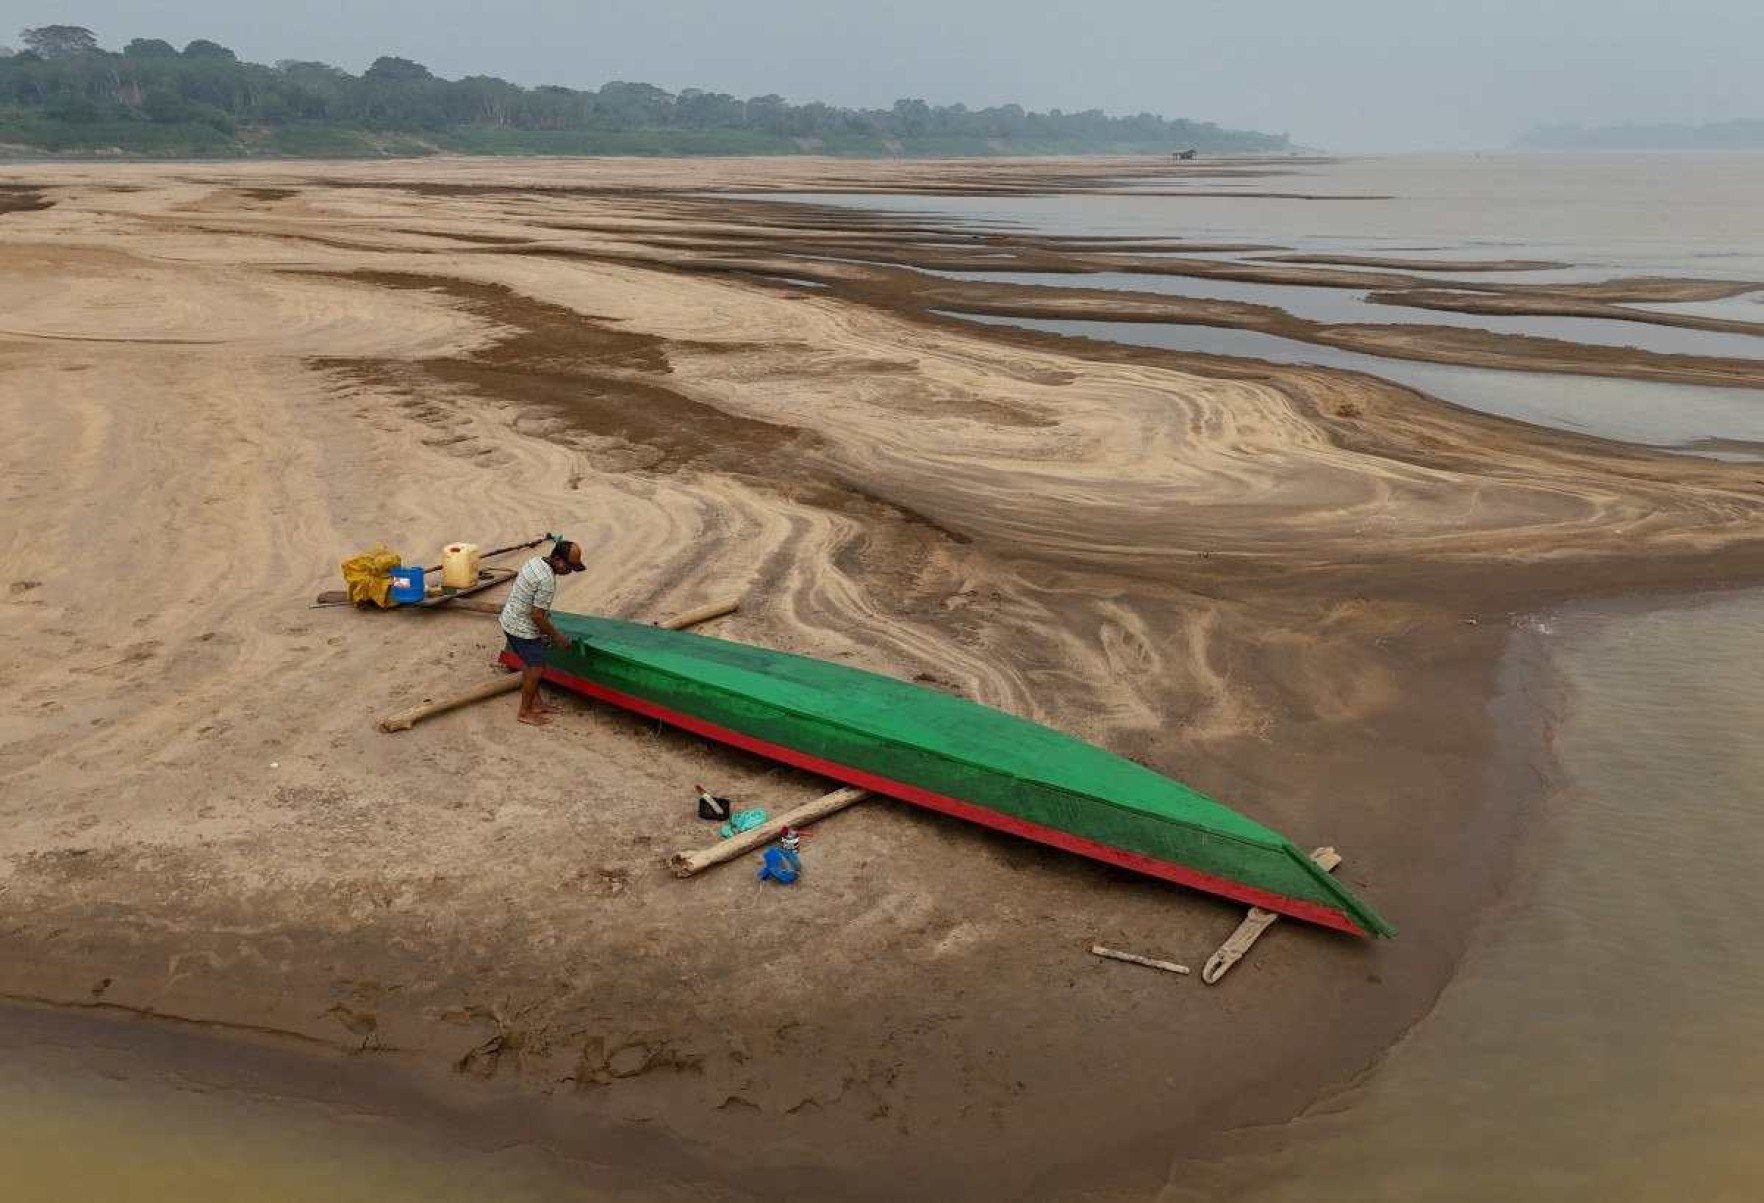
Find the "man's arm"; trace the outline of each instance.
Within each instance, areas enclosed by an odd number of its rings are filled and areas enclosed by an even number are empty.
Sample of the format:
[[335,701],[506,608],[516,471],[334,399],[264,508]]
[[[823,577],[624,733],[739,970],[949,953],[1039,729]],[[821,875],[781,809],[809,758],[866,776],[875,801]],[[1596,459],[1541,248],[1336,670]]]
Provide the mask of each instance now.
[[555,627],[550,620],[548,611],[534,607],[530,612],[535,625],[559,650],[568,650],[572,645],[572,641]]

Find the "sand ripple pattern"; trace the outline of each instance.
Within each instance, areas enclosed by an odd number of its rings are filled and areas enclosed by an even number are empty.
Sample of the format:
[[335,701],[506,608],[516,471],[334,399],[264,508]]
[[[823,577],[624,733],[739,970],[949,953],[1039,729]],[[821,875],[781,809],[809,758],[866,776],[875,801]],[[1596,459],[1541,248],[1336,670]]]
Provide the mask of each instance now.
[[[1112,1151],[1122,1132],[1212,1116],[1275,1117],[1312,1085],[1349,1076],[1439,993],[1487,860],[1474,852],[1488,742],[1482,704],[1509,615],[1578,593],[1764,580],[1764,489],[1751,467],[1652,455],[1455,411],[1396,387],[1320,371],[1211,365],[1136,350],[1085,354],[999,331],[995,338],[730,274],[709,251],[644,243],[658,225],[737,255],[751,215],[663,188],[749,187],[768,164],[60,165],[41,169],[54,206],[0,223],[0,991],[296,1032],[352,1052],[376,1047],[574,1095],[595,1119],[690,1133],[706,1157],[776,1175],[839,1154],[854,1179],[923,1166],[927,1197],[1025,1193],[1056,1134],[1060,1145]],[[1255,977],[1268,988],[1224,1004],[1101,973],[1082,952],[1097,937],[1200,957],[1236,920],[1235,910],[881,803],[841,817],[810,854],[813,889],[761,895],[734,869],[685,887],[665,875],[660,856],[704,839],[688,786],[703,781],[777,808],[814,795],[814,782],[599,708],[572,704],[554,729],[514,724],[507,707],[467,711],[396,742],[370,719],[491,673],[491,620],[467,613],[381,616],[305,608],[339,560],[382,539],[422,562],[457,538],[487,544],[561,530],[584,543],[594,571],[569,579],[563,607],[653,618],[736,591],[743,611],[717,633],[920,680],[1047,720],[1199,785],[1304,839],[1349,848],[1357,884],[1404,923],[1406,940],[1365,950],[1322,938],[1272,941]],[[820,165],[822,182],[882,177],[885,165]],[[557,192],[558,182],[646,188],[642,196]],[[1306,1082],[1242,1110],[1302,1062]]]

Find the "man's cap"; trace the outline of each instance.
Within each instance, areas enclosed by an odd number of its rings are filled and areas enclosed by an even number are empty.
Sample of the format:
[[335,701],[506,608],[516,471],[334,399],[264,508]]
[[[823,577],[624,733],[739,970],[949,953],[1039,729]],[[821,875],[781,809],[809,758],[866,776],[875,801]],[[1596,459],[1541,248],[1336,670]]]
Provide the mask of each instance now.
[[561,570],[565,573],[585,571],[585,565],[580,562],[581,550],[579,546],[571,541],[559,538],[555,543],[547,558],[564,561],[565,567]]

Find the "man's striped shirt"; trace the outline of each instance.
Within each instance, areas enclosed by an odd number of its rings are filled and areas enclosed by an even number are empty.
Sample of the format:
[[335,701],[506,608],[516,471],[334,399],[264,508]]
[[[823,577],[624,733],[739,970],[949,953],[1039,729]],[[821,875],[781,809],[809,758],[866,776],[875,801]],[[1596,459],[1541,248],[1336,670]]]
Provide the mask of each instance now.
[[523,639],[538,639],[541,633],[531,618],[534,608],[547,611],[552,608],[556,587],[556,574],[545,559],[535,556],[524,565],[515,579],[511,592],[501,612],[500,625],[507,634]]

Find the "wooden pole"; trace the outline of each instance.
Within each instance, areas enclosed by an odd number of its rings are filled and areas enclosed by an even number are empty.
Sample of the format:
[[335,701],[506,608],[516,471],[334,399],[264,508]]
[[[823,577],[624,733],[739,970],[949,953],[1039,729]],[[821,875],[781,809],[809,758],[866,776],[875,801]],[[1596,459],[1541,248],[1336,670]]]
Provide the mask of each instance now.
[[[1202,979],[1207,985],[1216,984],[1234,964],[1243,958],[1258,939],[1280,917],[1278,913],[1261,908],[1251,908],[1247,916],[1235,931],[1209,959],[1203,968]],[[1319,847],[1312,852],[1310,859],[1326,872],[1332,872],[1343,860],[1333,847]]]
[[[547,534],[525,542],[480,552],[480,560],[494,558],[511,552],[533,548],[548,540],[555,540],[555,536]],[[425,575],[432,575],[443,571],[443,564],[424,568]]]
[[[513,692],[520,687],[521,673],[511,673],[506,677],[483,683],[458,695],[409,708],[383,718],[378,724],[379,730],[389,733],[403,731],[426,719],[472,703]],[[658,625],[666,629],[682,629],[726,615],[738,609],[740,598],[730,598],[685,613]],[[486,612],[500,612],[500,608],[484,603],[469,603],[464,599],[452,603],[452,608],[483,605]]]
[[690,611],[658,624],[663,629],[679,630],[698,625],[726,615],[737,610],[740,603],[740,597],[732,597],[719,602],[711,603]]
[[1144,966],[1182,975],[1188,975],[1191,971],[1188,966],[1168,961],[1152,958],[1099,945],[1093,945],[1090,951],[1096,956]]
[[458,598],[438,607],[433,608],[443,611],[464,612],[492,615],[500,615],[504,608],[502,604],[477,600],[470,598]]
[[472,703],[513,692],[520,688],[522,677],[521,673],[510,673],[506,676],[484,683],[462,693],[436,702],[426,703],[398,712],[380,720],[378,726],[381,731],[389,733],[407,730],[420,721]]
[[735,858],[770,842],[786,828],[800,828],[829,815],[869,796],[868,791],[854,788],[846,788],[828,794],[771,819],[764,823],[707,848],[691,852],[676,853],[667,862],[677,877],[686,878],[713,866]]

